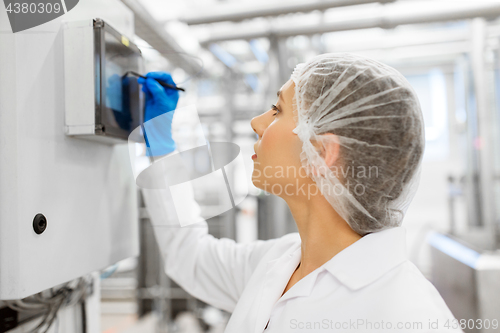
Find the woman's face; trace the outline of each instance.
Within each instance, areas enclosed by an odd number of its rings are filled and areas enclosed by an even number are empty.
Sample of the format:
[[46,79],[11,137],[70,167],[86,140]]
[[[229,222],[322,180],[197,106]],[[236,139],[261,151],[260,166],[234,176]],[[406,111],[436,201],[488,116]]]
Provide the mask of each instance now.
[[309,178],[304,176],[306,172],[301,167],[300,154],[302,150],[302,143],[296,134],[292,132],[296,125],[294,118],[294,113],[292,103],[295,85],[293,81],[289,80],[283,86],[278,93],[278,99],[275,105],[269,110],[251,120],[251,125],[253,129],[258,135],[258,140],[254,146],[255,153],[252,157],[254,164],[254,168],[252,179],[255,186],[269,192],[281,197],[297,195],[297,188],[306,182]]

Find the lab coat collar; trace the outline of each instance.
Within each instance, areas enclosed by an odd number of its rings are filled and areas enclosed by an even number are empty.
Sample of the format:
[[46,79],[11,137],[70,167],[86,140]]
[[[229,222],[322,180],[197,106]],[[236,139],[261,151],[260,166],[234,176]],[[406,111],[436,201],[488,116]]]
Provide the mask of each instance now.
[[[314,288],[318,276],[324,269],[324,267],[320,267],[308,275],[308,278],[304,278],[296,282],[297,287],[300,283],[300,288],[294,287],[296,288],[290,288],[278,301],[278,303],[285,301],[292,298],[301,297],[305,297],[309,296]],[[298,263],[294,266],[297,266],[300,261],[301,252],[299,247],[299,250],[293,254],[297,258],[292,261]],[[287,281],[288,282],[290,277],[289,277]]]
[[403,262],[407,259],[406,250],[406,229],[402,227],[396,227],[384,230],[366,235],[362,238],[340,252],[323,265],[327,270],[343,284],[352,290],[356,290],[365,287],[376,280],[390,270]]
[[339,280],[342,284],[353,290],[359,289],[369,284],[394,267],[406,260],[406,230],[401,227],[397,227],[367,235],[343,250],[323,265],[311,273],[308,279],[303,279],[297,282],[303,284],[300,288],[292,288],[281,297],[282,293],[292,274],[301,260],[301,245],[299,233],[295,234],[297,238],[294,246],[281,256],[276,259],[268,261],[262,287],[256,299],[259,305],[257,311],[257,318],[255,322],[254,332],[258,333],[263,331],[273,307],[277,303],[293,297],[308,297],[313,289],[317,278],[320,273],[326,270]]

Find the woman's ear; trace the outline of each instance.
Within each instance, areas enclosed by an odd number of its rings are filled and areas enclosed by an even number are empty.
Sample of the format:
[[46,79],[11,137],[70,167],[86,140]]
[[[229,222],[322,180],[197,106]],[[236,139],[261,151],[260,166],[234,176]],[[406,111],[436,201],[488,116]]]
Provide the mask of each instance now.
[[326,133],[321,135],[321,155],[324,159],[326,165],[330,168],[335,165],[335,164],[339,158],[340,152],[340,146],[338,137],[334,134],[330,133]]

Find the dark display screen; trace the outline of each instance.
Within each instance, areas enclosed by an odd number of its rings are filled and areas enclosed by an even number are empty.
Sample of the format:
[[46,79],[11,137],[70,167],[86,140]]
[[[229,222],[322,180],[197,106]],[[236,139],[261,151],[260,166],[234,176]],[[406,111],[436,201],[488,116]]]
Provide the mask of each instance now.
[[136,77],[132,76],[124,76],[128,71],[141,72],[141,66],[142,56],[139,49],[126,38],[117,32],[107,24],[104,24],[96,28],[96,33],[99,37],[99,45],[96,49],[97,60],[100,62],[100,66],[96,67],[96,75],[100,88],[100,98],[98,102],[100,110],[96,114],[96,124],[101,125],[103,135],[109,135],[126,139],[131,131],[140,125],[143,117],[141,110],[143,109],[142,100],[142,94]]

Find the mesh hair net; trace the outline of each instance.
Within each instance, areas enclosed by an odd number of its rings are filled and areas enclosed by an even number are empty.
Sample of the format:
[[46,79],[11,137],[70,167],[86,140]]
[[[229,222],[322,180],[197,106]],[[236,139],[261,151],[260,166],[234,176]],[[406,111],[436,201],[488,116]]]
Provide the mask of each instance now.
[[[405,212],[417,189],[421,162],[425,143],[423,119],[417,96],[407,80],[395,69],[373,60],[349,54],[323,54],[297,66],[291,77],[295,84],[294,108],[297,126],[294,130],[303,143],[301,162],[308,175],[313,179],[324,196],[337,212],[351,227],[354,231],[361,235],[401,225]],[[332,166],[328,167],[324,159],[324,151],[317,148],[331,149],[331,141],[339,145],[339,156]]]

